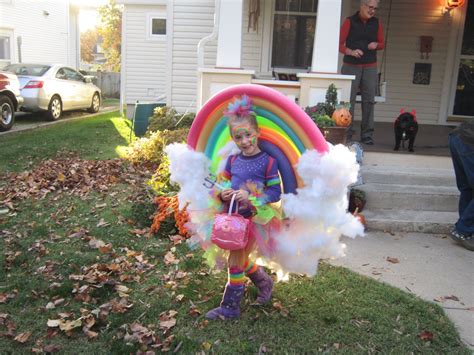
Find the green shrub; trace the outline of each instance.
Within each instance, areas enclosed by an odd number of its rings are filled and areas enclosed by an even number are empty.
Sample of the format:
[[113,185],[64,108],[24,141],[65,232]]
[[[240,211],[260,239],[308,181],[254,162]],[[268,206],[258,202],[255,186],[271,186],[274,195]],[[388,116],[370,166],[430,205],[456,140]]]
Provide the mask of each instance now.
[[170,178],[169,164],[169,160],[167,156],[164,156],[162,161],[160,165],[153,175],[151,179],[147,181],[147,185],[149,185],[156,195],[161,196],[175,194],[179,191],[179,185],[171,183]]
[[154,115],[150,118],[147,133],[147,135],[151,135],[152,132],[168,130],[175,130],[183,128],[189,128],[194,120],[195,114],[191,113],[182,114],[177,112],[174,108],[167,106],[154,108]]
[[185,128],[176,130],[170,131],[166,130],[162,132],[160,131],[150,133],[150,135],[146,137],[138,139],[131,144],[126,158],[133,163],[140,164],[149,164],[159,166],[162,161],[164,154],[163,149],[169,144],[177,142],[180,143],[185,143],[189,129]]

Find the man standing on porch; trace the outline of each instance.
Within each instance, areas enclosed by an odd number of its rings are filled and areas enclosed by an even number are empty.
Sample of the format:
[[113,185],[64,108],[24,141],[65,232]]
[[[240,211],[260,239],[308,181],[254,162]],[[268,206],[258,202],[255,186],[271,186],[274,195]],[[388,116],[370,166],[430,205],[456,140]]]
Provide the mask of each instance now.
[[[341,70],[342,74],[354,75],[356,79],[352,82],[351,95],[351,106],[350,111],[354,119],[354,110],[357,92],[360,87],[362,101],[362,113],[360,139],[363,144],[374,145],[373,137],[374,127],[374,112],[375,96],[378,83],[377,64],[377,57],[376,50],[380,50],[384,48],[384,39],[381,22],[374,16],[379,4],[379,0],[361,0],[359,10],[352,16],[345,19],[340,32],[339,51],[344,54],[343,65]],[[347,139],[351,141],[354,131],[352,122],[347,134]]]

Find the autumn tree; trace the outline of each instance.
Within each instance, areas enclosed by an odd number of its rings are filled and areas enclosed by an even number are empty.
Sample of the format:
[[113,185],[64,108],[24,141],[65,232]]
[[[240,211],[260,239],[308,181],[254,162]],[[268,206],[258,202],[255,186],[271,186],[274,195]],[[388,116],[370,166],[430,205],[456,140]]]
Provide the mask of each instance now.
[[97,29],[91,29],[82,33],[80,38],[81,44],[80,48],[81,54],[81,60],[87,63],[91,63],[94,59],[94,55],[96,46],[98,42],[98,36]]
[[122,6],[117,5],[115,0],[109,0],[109,3],[99,8],[99,12],[101,19],[101,24],[99,28],[99,34],[102,38],[103,42],[101,44],[102,49],[107,60],[106,65],[111,71],[120,71],[121,53],[121,39],[122,17]]

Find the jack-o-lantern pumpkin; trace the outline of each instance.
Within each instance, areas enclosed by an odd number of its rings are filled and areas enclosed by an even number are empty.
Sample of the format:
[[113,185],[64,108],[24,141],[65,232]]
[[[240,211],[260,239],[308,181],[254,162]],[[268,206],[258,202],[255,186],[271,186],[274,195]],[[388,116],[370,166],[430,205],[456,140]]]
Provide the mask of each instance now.
[[333,113],[332,118],[336,123],[336,125],[342,127],[346,127],[350,126],[352,119],[351,113],[350,112],[347,108],[343,107],[339,108],[337,108]]

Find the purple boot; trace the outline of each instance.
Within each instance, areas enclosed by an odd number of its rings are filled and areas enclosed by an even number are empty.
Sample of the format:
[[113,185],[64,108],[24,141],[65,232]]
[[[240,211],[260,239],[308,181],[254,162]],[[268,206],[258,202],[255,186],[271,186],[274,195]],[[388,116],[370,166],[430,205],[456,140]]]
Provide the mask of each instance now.
[[224,293],[220,306],[207,312],[206,318],[214,320],[220,318],[227,319],[238,318],[240,315],[240,303],[241,299],[244,294],[245,286],[233,286],[227,283]]
[[270,301],[272,293],[273,285],[273,281],[271,277],[265,272],[263,268],[259,266],[256,271],[251,274],[247,275],[255,285],[258,289],[258,292],[256,302],[257,305],[262,305]]

